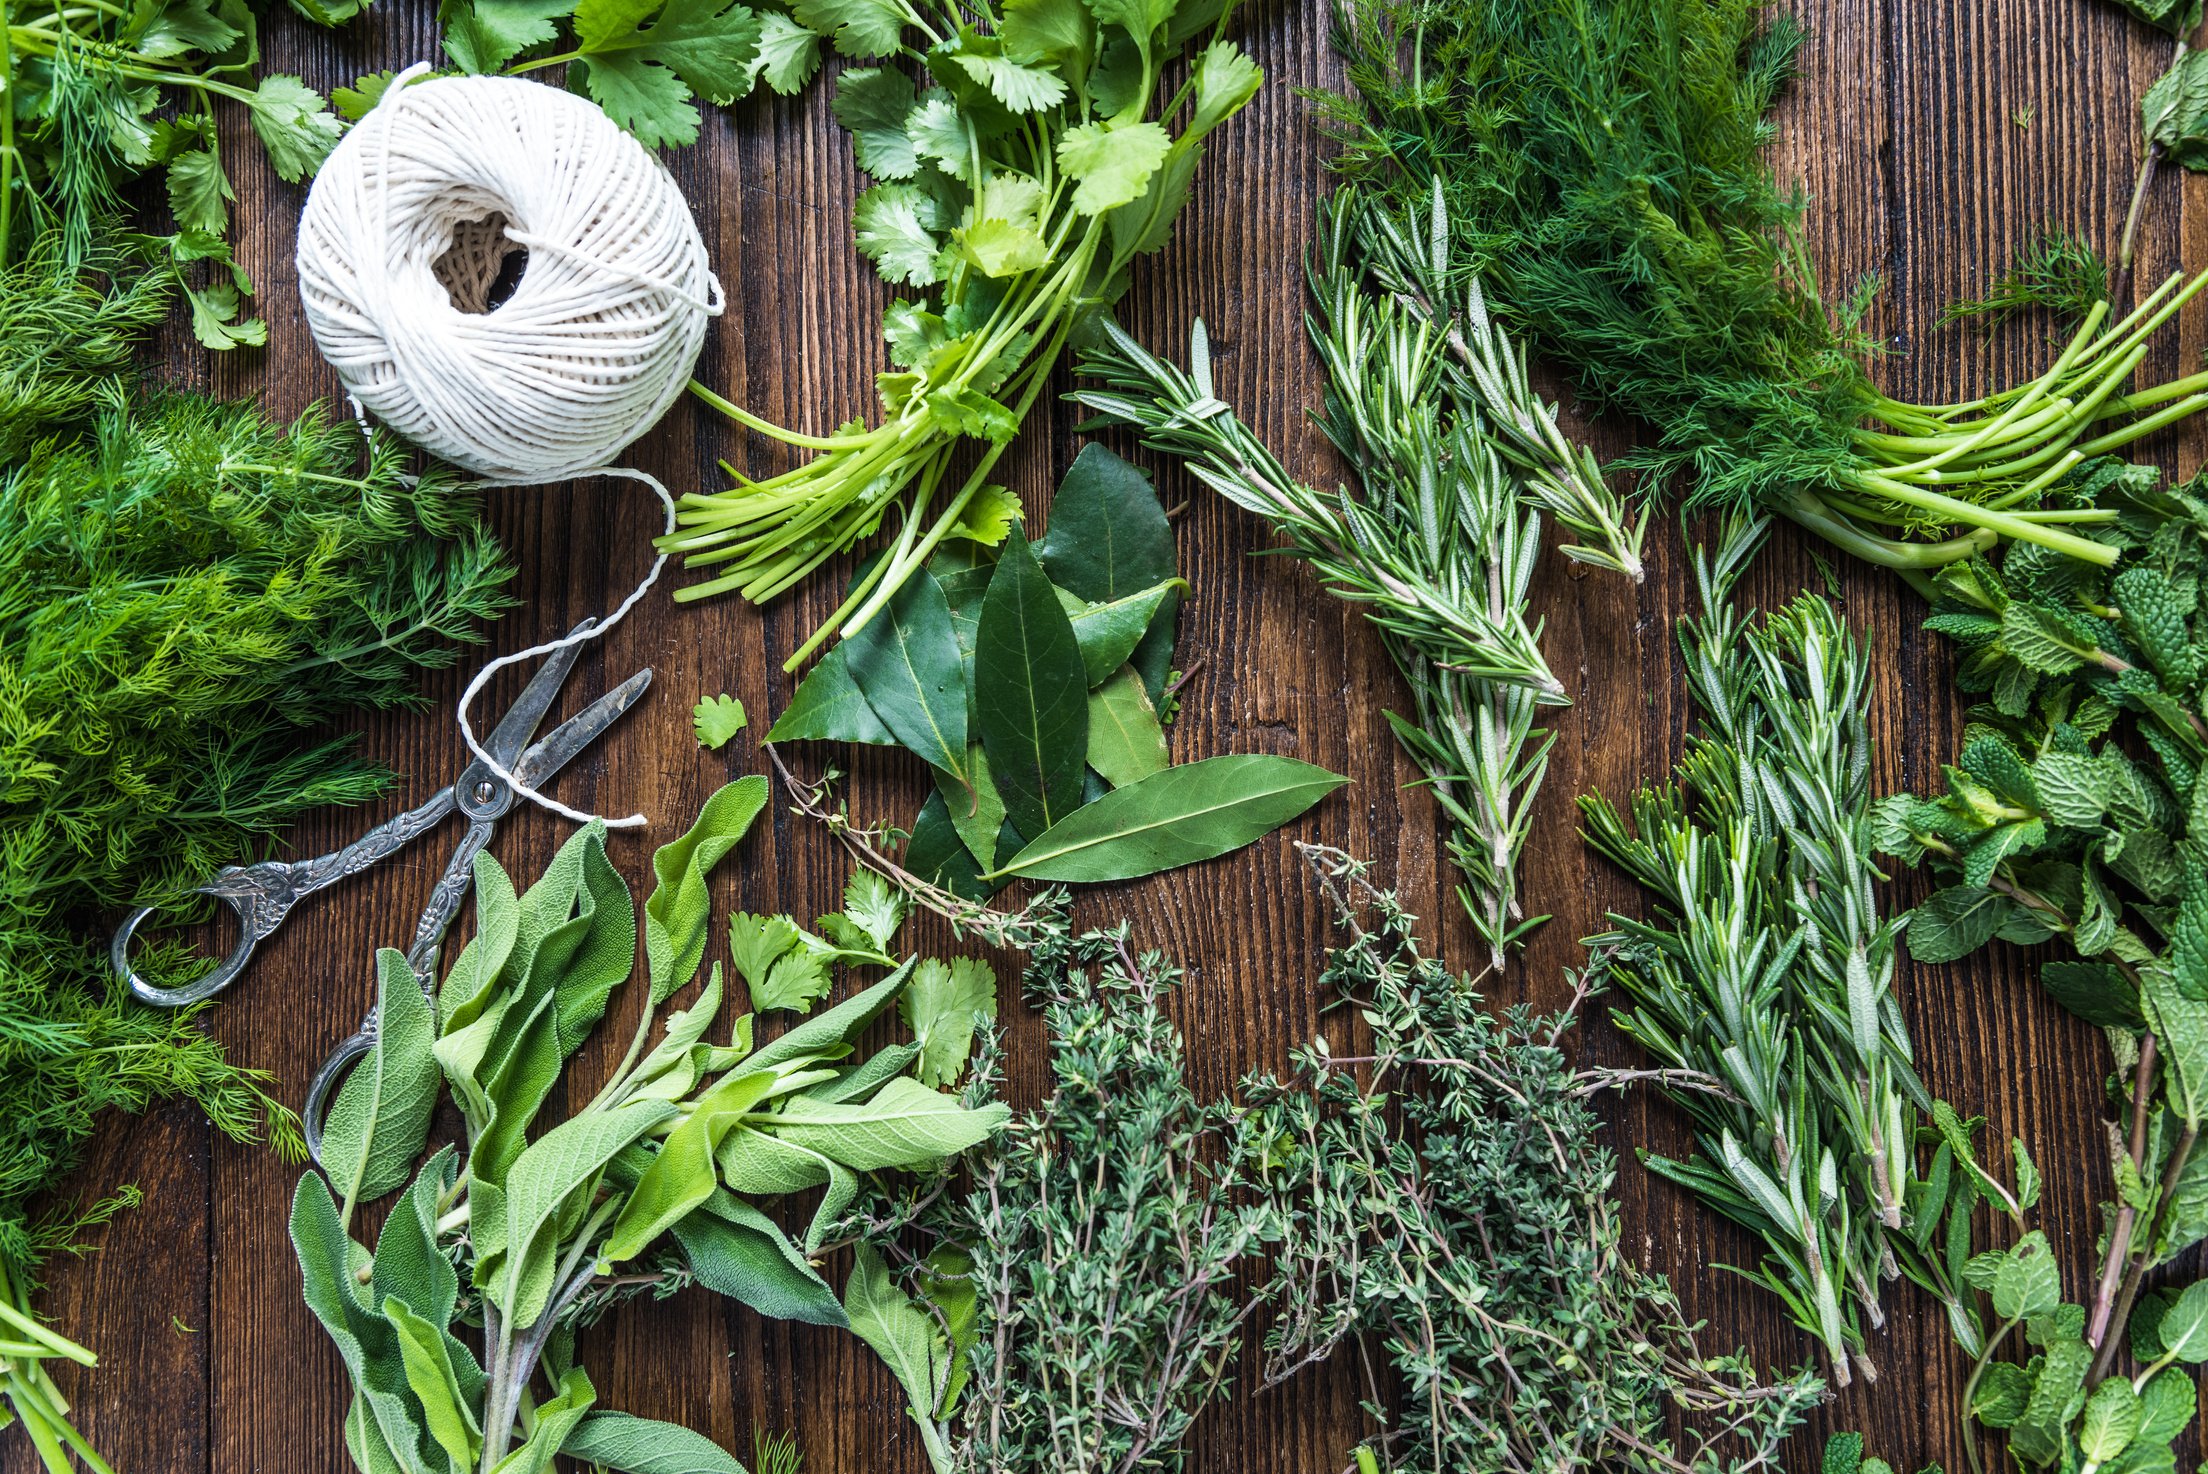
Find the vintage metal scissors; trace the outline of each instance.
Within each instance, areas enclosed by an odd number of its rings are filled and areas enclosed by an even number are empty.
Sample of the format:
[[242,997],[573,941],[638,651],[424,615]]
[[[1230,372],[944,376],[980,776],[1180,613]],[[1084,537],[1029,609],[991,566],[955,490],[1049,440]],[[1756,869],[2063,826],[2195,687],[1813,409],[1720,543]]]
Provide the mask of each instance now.
[[[423,804],[384,823],[342,849],[309,860],[226,867],[198,891],[232,908],[241,934],[230,954],[207,975],[181,987],[163,988],[137,974],[129,959],[133,935],[155,908],[136,909],[122,923],[111,942],[111,963],[137,998],[156,1006],[175,1007],[200,1002],[226,989],[245,968],[259,943],[273,933],[301,899],[371,866],[432,829],[456,809],[470,822],[421,917],[406,959],[425,994],[431,993],[443,937],[472,884],[472,864],[515,799],[512,788],[476,760],[450,785]],[[651,669],[640,670],[533,745],[528,745],[580,654],[579,645],[554,652],[485,742],[486,749],[521,781],[533,787],[549,780],[602,734],[641,697],[653,678]],[[318,1162],[325,1101],[342,1072],[375,1046],[379,1012],[372,1005],[360,1028],[342,1042],[314,1075],[302,1113],[308,1145]]]

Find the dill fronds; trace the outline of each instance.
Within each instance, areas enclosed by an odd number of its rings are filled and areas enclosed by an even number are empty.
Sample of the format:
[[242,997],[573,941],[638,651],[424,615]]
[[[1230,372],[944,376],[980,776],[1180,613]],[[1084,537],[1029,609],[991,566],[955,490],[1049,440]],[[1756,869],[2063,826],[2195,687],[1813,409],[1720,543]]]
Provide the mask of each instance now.
[[1590,400],[1649,421],[1658,438],[1626,461],[1660,484],[1691,475],[1693,503],[1773,510],[1870,562],[1915,572],[1966,558],[2004,539],[2036,542],[2083,561],[2107,564],[2107,547],[2070,529],[2099,521],[2098,510],[2041,506],[2041,494],[2070,469],[2208,406],[2208,374],[2133,393],[2122,392],[2162,326],[2208,282],[2171,277],[2120,318],[2099,299],[2045,372],[2028,383],[1960,404],[1915,406],[1880,394],[1863,366],[1875,350],[1858,328],[1870,286],[1839,302],[1825,298],[1801,237],[1802,196],[1775,181],[1765,155],[1774,131],[1767,114],[1791,73],[1800,27],[1748,0],[1339,0],[1336,33],[1352,86],[1326,113],[1344,144],[1338,167],[1405,210],[1423,208],[1438,183],[1459,248],[1457,269],[1485,281],[1490,303],[1544,354],[1575,374]]

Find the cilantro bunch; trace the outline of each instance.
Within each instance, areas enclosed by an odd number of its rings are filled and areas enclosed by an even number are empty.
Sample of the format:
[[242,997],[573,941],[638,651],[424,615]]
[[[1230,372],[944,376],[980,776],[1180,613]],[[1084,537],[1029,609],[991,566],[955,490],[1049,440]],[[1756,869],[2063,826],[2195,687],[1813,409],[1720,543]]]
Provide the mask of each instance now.
[[[316,170],[344,127],[320,96],[294,75],[252,76],[259,57],[259,20],[245,0],[131,0],[126,5],[0,2],[0,266],[22,260],[39,238],[52,235],[72,270],[112,265],[116,253],[155,264],[188,299],[194,336],[212,350],[266,342],[266,324],[240,316],[251,283],[232,260],[226,238],[235,191],[223,164],[216,102],[239,103],[278,177],[294,183]],[[162,177],[175,228],[168,235],[124,235],[118,228],[126,188],[154,171]]]
[[[1252,98],[1262,72],[1220,33],[1230,7],[1223,1],[1037,0],[971,7],[927,0],[800,0],[791,17],[850,57],[881,61],[840,75],[834,111],[852,135],[860,166],[877,180],[854,206],[855,241],[891,285],[915,290],[889,307],[884,327],[894,368],[877,376],[883,414],[879,425],[848,424],[826,435],[784,430],[701,388],[698,394],[742,425],[813,456],[785,473],[754,479],[725,466],[738,484],[723,493],[684,496],[664,547],[715,573],[677,595],[694,599],[733,589],[758,602],[788,590],[823,562],[899,518],[895,538],[828,621],[788,661],[794,669],[830,639],[863,629],[947,540],[999,543],[1016,510],[1009,492],[988,479],[1078,328],[1127,289],[1129,264],[1164,245],[1190,188],[1206,137]],[[1166,79],[1184,44],[1211,33],[1178,84]],[[984,445],[969,465],[960,460],[969,439]]]

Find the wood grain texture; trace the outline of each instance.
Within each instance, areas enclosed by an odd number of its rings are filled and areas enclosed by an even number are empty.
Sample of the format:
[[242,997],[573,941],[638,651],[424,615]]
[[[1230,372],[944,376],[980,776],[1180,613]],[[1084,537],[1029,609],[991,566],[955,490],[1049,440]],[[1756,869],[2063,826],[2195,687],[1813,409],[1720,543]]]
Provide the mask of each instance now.
[[[1988,337],[1934,327],[1940,304],[1985,286],[2023,235],[2052,220],[2106,246],[2118,231],[2135,156],[2135,100],[2165,62],[2169,43],[2090,0],[1796,0],[1812,34],[1776,161],[1809,191],[1808,240],[1829,282],[1883,277],[1873,326],[1892,347],[1881,382],[1916,398],[1957,399],[2037,369],[2048,349],[2028,326]],[[1459,958],[1475,955],[1455,915],[1432,809],[1414,790],[1381,714],[1404,697],[1370,631],[1288,560],[1250,558],[1267,540],[1253,520],[1170,469],[1161,476],[1192,585],[1179,662],[1196,670],[1171,739],[1175,759],[1264,750],[1345,771],[1355,783],[1291,829],[1225,861],[1080,897],[1081,920],[1123,917],[1190,970],[1178,1003],[1203,1091],[1222,1091],[1322,1028],[1316,977],[1328,930],[1290,842],[1320,838],[1376,860]],[[104,1358],[96,1373],[64,1375],[84,1429],[125,1474],[342,1471],[343,1372],[300,1301],[283,1224],[298,1169],[171,1111],[111,1124],[86,1171],[87,1190],[137,1180],[148,1203],[107,1231],[101,1253],[54,1267],[48,1306]],[[709,113],[700,145],[671,155],[733,303],[708,340],[700,378],[776,421],[823,428],[871,408],[882,288],[847,243],[855,165],[820,88]],[[1306,478],[1336,474],[1306,414],[1320,383],[1301,330],[1301,260],[1324,169],[1299,89],[1334,82],[1321,4],[1254,4],[1240,28],[1269,85],[1217,141],[1174,245],[1140,269],[1122,318],[1143,341],[1178,354],[1193,316],[1210,324],[1220,389]],[[1670,766],[1691,714],[1677,680],[1671,629],[1687,605],[1687,556],[1676,528],[1660,523],[1641,590],[1550,560],[1537,588],[1551,664],[1571,688],[1525,871],[1531,907],[1556,915],[1493,995],[1557,1002],[1584,935],[1639,898],[1577,841],[1571,798],[1594,787],[1615,795]],[[745,1454],[754,1425],[794,1432],[816,1474],[905,1474],[925,1467],[887,1374],[846,1334],[761,1320],[700,1294],[627,1309],[591,1340],[587,1360],[608,1405],[681,1420]],[[678,608],[667,584],[577,666],[569,710],[642,664],[657,671],[651,699],[559,781],[566,801],[655,820],[612,844],[633,885],[714,785],[761,765],[751,736],[702,754],[688,730],[691,703],[724,689],[744,701],[760,731],[792,689],[778,662],[834,603],[827,581],[763,612],[729,599]],[[1901,985],[1931,1086],[2054,1163],[2045,1218],[2082,1279],[2107,1178],[2097,1115],[2104,1045],[2039,994],[2023,954],[2000,949],[1965,966],[1911,971]],[[211,1020],[236,1057],[276,1073],[290,1099],[370,1000],[372,948],[405,939],[445,856],[440,838],[302,908]],[[646,569],[659,509],[626,482],[492,493],[492,519],[519,563],[522,607],[492,631],[493,649],[519,649],[606,608]],[[1653,1095],[1608,1102],[1634,1249],[1678,1282],[1689,1313],[1770,1363],[1810,1354],[1767,1298],[1712,1267],[1751,1248],[1631,1163],[1633,1149],[1685,1150],[1678,1117]],[[214,361],[172,331],[166,376],[292,414],[336,389],[304,331],[289,255],[301,191],[272,180],[249,144],[236,144],[241,254],[259,285],[272,346]],[[1941,645],[1915,628],[1923,610],[1885,574],[1838,565],[1833,586],[1876,649],[1880,790],[1933,782],[1962,725]],[[1950,1411],[1962,1370],[1938,1320],[1901,1292],[1873,1352],[1883,1375],[1827,1408],[1792,1462],[1805,1469],[1824,1430],[1859,1426],[1896,1466],[1964,1465]],[[1332,1474],[1361,1430],[1358,1370],[1346,1360],[1263,1396],[1238,1396],[1199,1425],[1193,1468]],[[839,849],[778,806],[716,886],[716,910],[828,910],[849,866]],[[341,35],[272,19],[269,59],[323,87],[436,53],[425,0],[388,0]],[[405,776],[384,812],[425,797],[462,766],[448,714],[465,671],[430,680],[425,711],[367,724],[362,745]],[[783,452],[685,403],[631,454],[677,488],[719,485],[718,458],[764,473]],[[2208,195],[2165,170],[2142,231],[2141,280],[2208,259]],[[1081,442],[1072,407],[1051,403],[1003,464],[1036,516]],[[907,820],[922,791],[898,757],[865,753],[847,789],[859,816]],[[1766,607],[1826,577],[1820,558],[1783,530],[1752,574],[1749,597]],[[511,870],[532,875],[567,831],[533,811],[511,816],[493,846]],[[1042,1037],[1032,1014],[1007,1009],[1020,1099],[1040,1088]],[[302,855],[345,841],[378,815],[332,812],[293,835]],[[2165,374],[2197,361],[2205,334],[2198,309],[2147,365]],[[2208,442],[2198,431],[2148,444],[2143,453],[2189,473]],[[632,1016],[618,1009],[574,1081],[593,1089]],[[1630,1062],[1617,1031],[1593,1019],[1580,1046],[1587,1062]],[[20,1436],[0,1432],[0,1472],[34,1467]],[[1595,443],[1619,450],[1632,427],[1604,424]]]

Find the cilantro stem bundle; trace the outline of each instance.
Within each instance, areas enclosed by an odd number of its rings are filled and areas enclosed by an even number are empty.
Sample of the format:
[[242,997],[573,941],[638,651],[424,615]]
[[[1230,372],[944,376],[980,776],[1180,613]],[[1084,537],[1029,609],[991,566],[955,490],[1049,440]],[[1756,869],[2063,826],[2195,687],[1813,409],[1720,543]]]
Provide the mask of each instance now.
[[[885,419],[872,428],[852,423],[823,436],[781,429],[698,385],[699,397],[747,428],[813,456],[790,471],[754,479],[723,463],[737,484],[726,492],[682,497],[675,530],[660,545],[713,574],[677,594],[692,599],[736,589],[754,602],[773,598],[898,515],[896,535],[835,612],[786,662],[794,670],[832,638],[862,630],[947,540],[998,541],[1010,494],[988,479],[1080,325],[1126,290],[1130,263],[1166,244],[1202,154],[1202,140],[1251,99],[1263,74],[1219,34],[1228,10],[1215,0],[1142,8],[1105,0],[1047,0],[997,9],[895,0],[823,0],[796,13],[849,55],[890,60],[839,77],[835,112],[853,136],[860,166],[878,180],[854,206],[856,241],[891,285],[933,290],[892,304],[884,321],[895,369],[877,376]],[[1180,86],[1167,88],[1164,69],[1191,37],[1213,32]],[[923,67],[927,86],[916,87],[904,64]],[[963,459],[967,440],[983,442],[978,457]]]
[[1867,561],[1914,573],[1963,559],[2005,540],[2026,541],[2105,566],[2109,550],[2080,531],[2103,520],[2098,509],[2042,506],[2044,493],[2072,468],[2208,407],[2208,379],[2198,375],[2137,393],[2125,390],[2157,334],[2208,279],[2172,277],[2121,317],[2099,302],[2046,370],[2030,382],[1958,405],[1910,405],[1879,392],[1862,366],[1873,347],[1857,330],[1868,292],[1836,305],[1825,301],[1800,240],[1801,197],[1780,192],[1765,161],[1770,108],[1789,73],[1802,32],[1784,17],[1766,25],[1762,0],[1530,0],[1526,3],[1380,1],[1339,7],[1338,37],[1355,92],[1333,106],[1349,174],[1410,208],[1440,188],[1461,252],[1455,270],[1484,278],[1497,309],[1599,401],[1652,422],[1659,442],[1627,459],[1663,480],[1691,471],[1693,503],[1771,509]]

